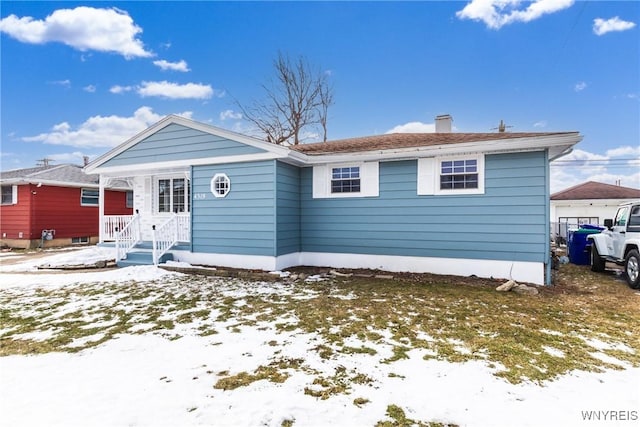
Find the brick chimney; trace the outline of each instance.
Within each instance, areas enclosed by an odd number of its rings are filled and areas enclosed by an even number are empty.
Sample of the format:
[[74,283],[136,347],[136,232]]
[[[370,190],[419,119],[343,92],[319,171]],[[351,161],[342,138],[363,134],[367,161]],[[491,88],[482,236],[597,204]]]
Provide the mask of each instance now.
[[435,133],[451,133],[452,129],[452,117],[448,113],[444,115],[440,115],[436,116],[435,121]]
[[89,156],[85,156],[87,155],[83,156],[83,160],[84,166],[87,166],[89,163]]

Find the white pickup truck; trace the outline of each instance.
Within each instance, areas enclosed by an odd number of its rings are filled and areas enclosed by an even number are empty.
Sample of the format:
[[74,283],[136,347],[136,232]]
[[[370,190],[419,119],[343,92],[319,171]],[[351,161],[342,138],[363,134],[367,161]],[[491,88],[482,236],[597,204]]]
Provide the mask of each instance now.
[[605,271],[605,262],[612,262],[619,265],[623,265],[627,281],[632,288],[636,289],[640,288],[640,201],[620,204],[614,220],[607,219],[604,224],[606,228],[600,233],[587,236],[587,240],[591,245],[591,270],[597,272]]

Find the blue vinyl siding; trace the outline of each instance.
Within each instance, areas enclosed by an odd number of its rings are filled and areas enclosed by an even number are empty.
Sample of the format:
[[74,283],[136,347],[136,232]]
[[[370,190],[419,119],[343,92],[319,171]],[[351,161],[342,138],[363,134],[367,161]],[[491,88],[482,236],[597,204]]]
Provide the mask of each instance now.
[[254,147],[197,130],[175,124],[171,124],[138,143],[106,162],[103,166],[111,166],[134,165],[158,162],[241,155],[263,153],[264,151]]
[[280,162],[277,162],[276,185],[277,213],[276,212],[277,234],[277,243],[276,254],[277,256],[300,251],[300,168]]
[[[194,252],[206,253],[275,256],[275,161],[267,161],[201,166],[194,166],[192,173],[193,208],[192,213],[192,246]],[[231,180],[231,190],[225,198],[215,198],[210,190],[210,181],[216,173],[225,173]]]
[[312,199],[312,168],[306,168],[301,171],[301,229],[302,251],[483,259],[546,262],[548,258],[548,243],[546,239],[546,161],[545,152],[486,155],[485,162],[485,194],[475,195],[417,196],[417,161],[380,162],[380,195],[376,198]]

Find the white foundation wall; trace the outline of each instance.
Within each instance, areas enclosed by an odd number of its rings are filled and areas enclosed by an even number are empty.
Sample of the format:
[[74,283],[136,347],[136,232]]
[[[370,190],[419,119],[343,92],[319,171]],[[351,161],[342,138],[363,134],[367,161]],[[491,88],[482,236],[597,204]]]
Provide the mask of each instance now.
[[520,282],[544,285],[545,273],[545,263],[466,259],[413,257],[355,254],[343,254],[306,252],[289,254],[278,257],[193,253],[185,251],[172,251],[176,260],[192,264],[271,271],[284,269],[297,266],[331,267],[338,268],[356,268],[375,269],[392,272],[403,272],[426,273],[463,276],[475,276],[483,278],[510,279]]

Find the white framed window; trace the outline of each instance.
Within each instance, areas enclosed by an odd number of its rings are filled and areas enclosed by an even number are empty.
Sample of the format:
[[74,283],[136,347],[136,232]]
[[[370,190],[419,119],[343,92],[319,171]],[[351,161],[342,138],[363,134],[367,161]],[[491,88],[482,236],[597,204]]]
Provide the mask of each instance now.
[[1,185],[1,205],[10,205],[17,204],[17,185]]
[[225,198],[230,191],[231,187],[231,182],[229,178],[225,173],[219,173],[215,174],[211,181],[210,186],[211,191],[215,198]]
[[126,196],[125,194],[126,202],[126,208],[133,208],[134,206],[134,195],[133,191],[126,191]]
[[440,190],[476,189],[478,188],[478,163],[477,159],[457,159],[453,160],[444,160],[440,162]]
[[330,190],[332,194],[341,193],[360,193],[361,189],[360,166],[352,166],[350,167],[335,167],[331,168],[331,188]]
[[81,237],[72,237],[71,242],[73,244],[88,244],[89,242],[89,238],[88,236],[85,236]]
[[484,155],[480,154],[476,155],[454,156],[418,159],[418,176],[417,191],[418,195],[451,195],[474,194],[484,194]]
[[91,189],[81,188],[81,206],[99,206],[99,189]]
[[379,194],[379,162],[359,162],[357,163],[318,165],[313,167],[313,198],[368,197],[377,197]]
[[190,206],[190,181],[184,177],[163,177],[156,179],[156,205],[158,213],[178,213],[189,212]]

